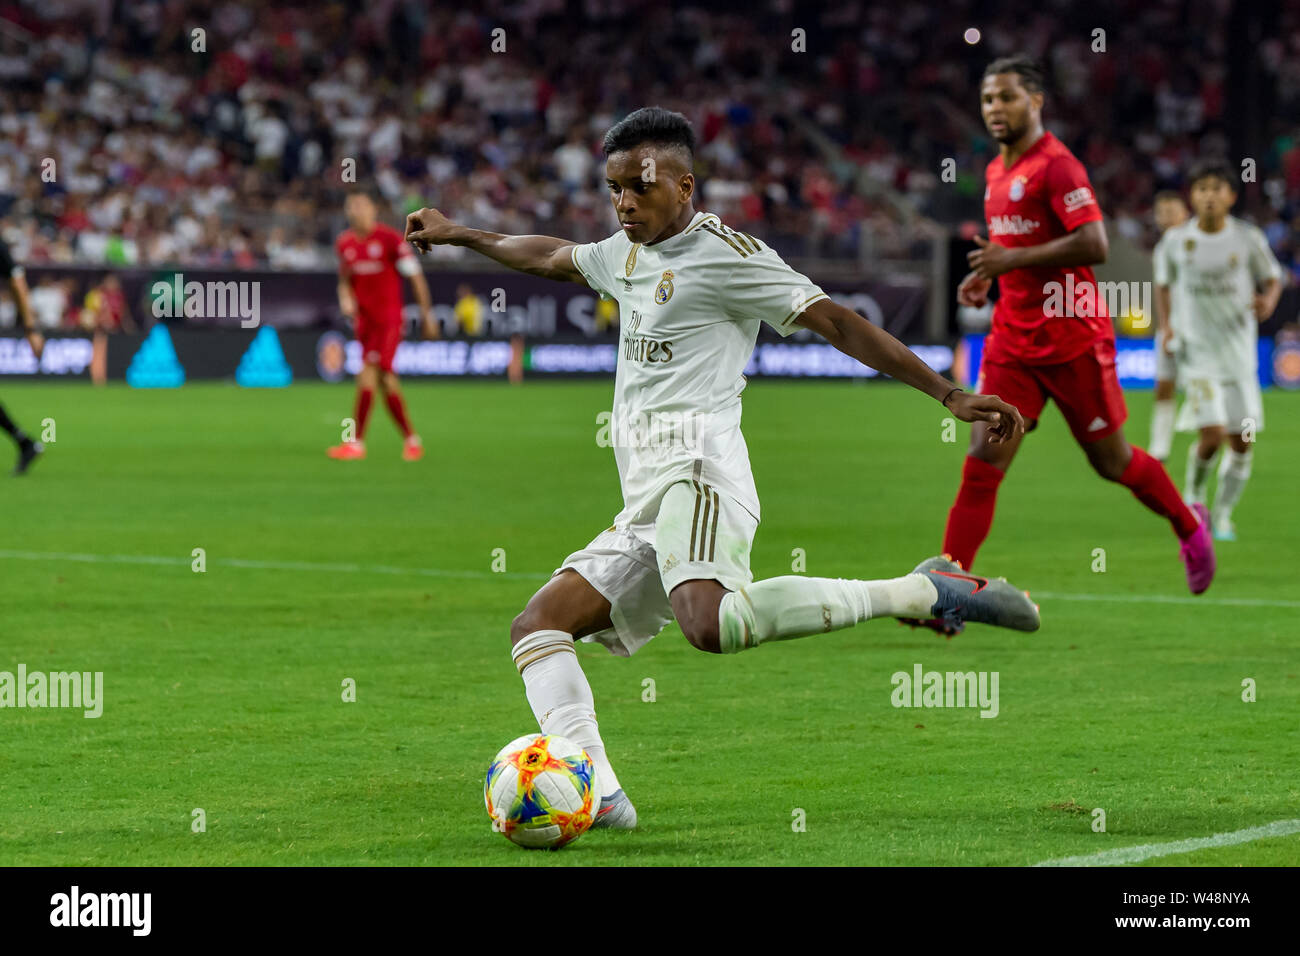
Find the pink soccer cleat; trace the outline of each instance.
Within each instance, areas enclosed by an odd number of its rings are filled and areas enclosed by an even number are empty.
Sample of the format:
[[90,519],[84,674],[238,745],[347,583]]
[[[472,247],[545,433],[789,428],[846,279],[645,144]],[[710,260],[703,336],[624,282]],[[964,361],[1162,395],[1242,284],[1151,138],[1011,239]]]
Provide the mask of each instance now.
[[365,458],[365,447],[363,443],[354,441],[327,448],[327,454],[331,459],[340,460],[357,460]]
[[1186,575],[1189,588],[1193,594],[1200,594],[1207,590],[1213,579],[1217,565],[1213,544],[1209,528],[1210,524],[1208,509],[1202,504],[1198,503],[1191,506],[1199,521],[1197,529],[1181,543],[1180,556],[1186,568]]
[[412,435],[405,439],[402,455],[403,460],[408,462],[420,460],[425,452],[419,435]]

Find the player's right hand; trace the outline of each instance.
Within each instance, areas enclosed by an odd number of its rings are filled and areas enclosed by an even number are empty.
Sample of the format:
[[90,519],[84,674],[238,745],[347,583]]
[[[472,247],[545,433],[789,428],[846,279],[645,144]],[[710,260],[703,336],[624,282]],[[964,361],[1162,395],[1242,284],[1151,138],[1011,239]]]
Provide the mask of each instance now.
[[978,276],[976,272],[972,271],[966,275],[959,285],[957,292],[957,300],[960,305],[978,308],[983,307],[987,302],[987,296],[992,284],[992,280]]
[[1172,326],[1160,330],[1159,335],[1159,345],[1163,352],[1168,355],[1173,355],[1173,337]]
[[452,229],[455,225],[436,209],[425,207],[407,216],[404,239],[422,253],[428,252],[432,246],[449,241]]
[[45,340],[43,336],[39,331],[32,330],[27,333],[26,337],[30,347],[37,361],[42,357]]

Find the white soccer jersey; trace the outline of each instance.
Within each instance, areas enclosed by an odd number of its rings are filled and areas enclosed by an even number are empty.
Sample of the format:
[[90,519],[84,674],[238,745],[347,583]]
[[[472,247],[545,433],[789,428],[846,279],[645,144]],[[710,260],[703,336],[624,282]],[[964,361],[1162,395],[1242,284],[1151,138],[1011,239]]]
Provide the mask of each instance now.
[[632,242],[621,232],[597,243],[575,245],[572,260],[594,291],[619,303],[621,329],[610,431],[625,504],[616,526],[653,522],[664,492],[675,481],[694,478],[723,489],[758,519],[760,512],[746,445],[740,430],[744,369],[752,355],[761,321],[766,321],[785,337],[799,328],[794,322],[806,306],[827,296],[817,285],[792,269],[767,245],[724,225],[716,215],[698,212],[684,231],[651,246]]
[[1281,269],[1260,229],[1230,215],[1217,233],[1203,232],[1195,218],[1166,232],[1157,248],[1154,265],[1155,283],[1169,286],[1178,306],[1176,331],[1180,371],[1188,378],[1205,377],[1220,380],[1237,380],[1257,374],[1258,321],[1251,309],[1257,283],[1270,278],[1281,278]]

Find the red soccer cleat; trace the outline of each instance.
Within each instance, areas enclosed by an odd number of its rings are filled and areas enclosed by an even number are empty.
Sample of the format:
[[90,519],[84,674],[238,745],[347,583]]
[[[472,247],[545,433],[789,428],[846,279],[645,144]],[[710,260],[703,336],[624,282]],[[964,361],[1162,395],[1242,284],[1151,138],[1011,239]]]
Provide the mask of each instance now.
[[353,442],[345,442],[327,449],[327,455],[331,458],[337,460],[356,460],[363,459],[366,454],[363,442]]
[[1186,577],[1191,594],[1200,594],[1207,590],[1211,583],[1215,574],[1217,564],[1209,527],[1209,512],[1203,504],[1198,503],[1191,506],[1199,520],[1198,528],[1181,543],[1180,556],[1186,568]]
[[418,435],[411,435],[405,440],[402,455],[403,461],[415,461],[419,460],[423,457],[424,451],[421,439]]

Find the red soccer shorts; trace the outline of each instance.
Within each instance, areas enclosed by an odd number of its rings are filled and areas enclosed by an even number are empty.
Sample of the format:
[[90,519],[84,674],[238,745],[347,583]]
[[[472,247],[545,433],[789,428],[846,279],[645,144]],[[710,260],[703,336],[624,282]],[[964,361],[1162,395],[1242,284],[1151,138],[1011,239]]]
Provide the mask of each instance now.
[[378,365],[382,371],[391,372],[396,351],[403,337],[403,326],[400,318],[395,321],[376,321],[358,316],[355,328],[356,336],[362,347],[363,359],[364,363]]
[[1127,418],[1127,411],[1116,370],[1114,340],[1102,339],[1080,355],[1064,363],[1044,365],[1028,365],[1009,358],[990,359],[987,354],[982,361],[976,392],[997,396],[1016,407],[1029,425],[1030,420],[1038,420],[1049,397],[1058,405],[1076,440],[1082,444],[1105,438],[1119,429]]

